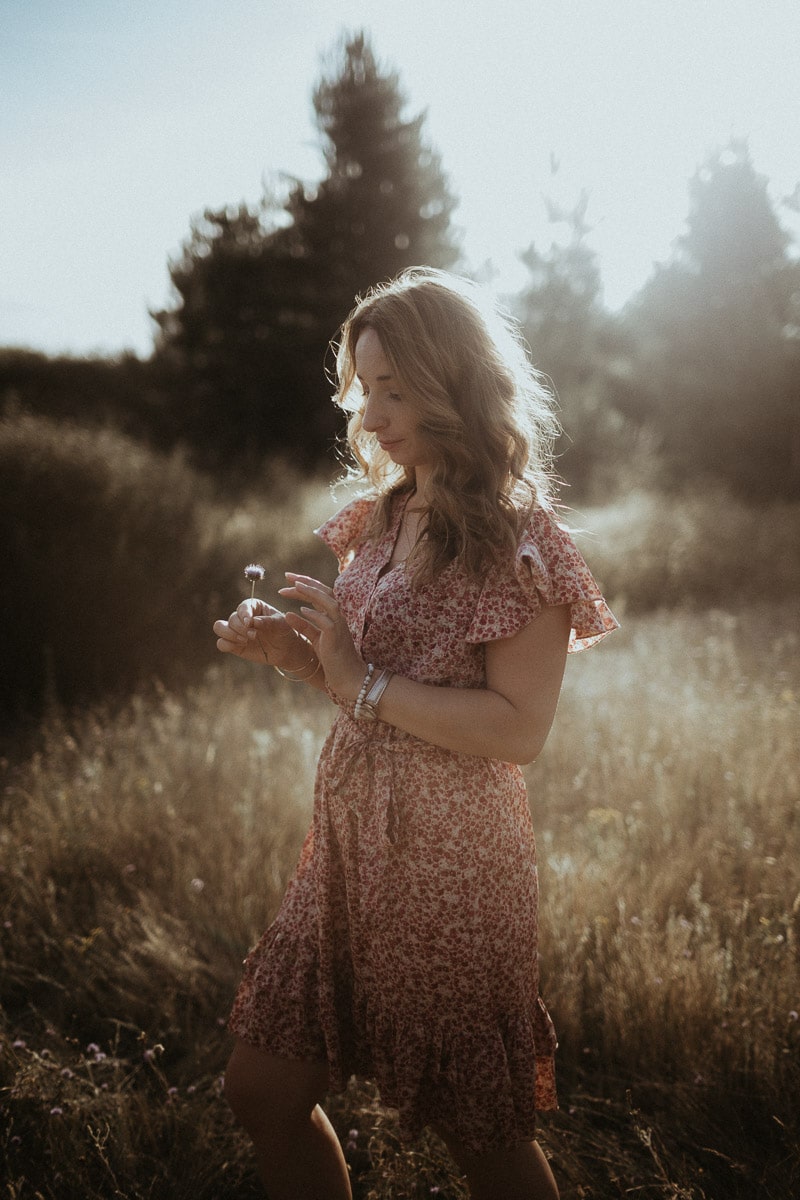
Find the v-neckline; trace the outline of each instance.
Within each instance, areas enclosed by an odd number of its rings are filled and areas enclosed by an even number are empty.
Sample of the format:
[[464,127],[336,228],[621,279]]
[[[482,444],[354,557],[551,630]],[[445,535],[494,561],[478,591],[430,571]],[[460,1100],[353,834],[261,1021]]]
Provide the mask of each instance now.
[[387,532],[386,538],[388,545],[388,555],[378,569],[376,584],[392,572],[404,566],[406,558],[392,564],[392,559],[395,552],[402,528],[403,519],[409,502],[415,492],[408,492],[400,503],[396,503],[396,511],[390,528]]

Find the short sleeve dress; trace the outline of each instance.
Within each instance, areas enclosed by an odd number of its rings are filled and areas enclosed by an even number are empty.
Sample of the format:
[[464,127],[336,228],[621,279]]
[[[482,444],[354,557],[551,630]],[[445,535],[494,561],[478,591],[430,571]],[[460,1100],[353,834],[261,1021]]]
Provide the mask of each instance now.
[[[525,784],[518,765],[443,749],[381,722],[356,721],[352,704],[333,695],[340,707],[318,761],[312,824],[277,917],[248,958],[229,1024],[234,1034],[270,1053],[289,1058],[328,1060],[331,1091],[342,1090],[352,1075],[376,1081],[384,1104],[399,1110],[401,1133],[411,1140],[428,1124],[448,1131],[476,1154],[534,1137],[536,1111],[556,1107],[553,1026],[539,992],[535,845]],[[480,582],[452,562],[434,582],[413,588],[403,565],[389,566],[407,497],[395,496],[390,527],[378,542],[362,540],[375,501],[362,498],[351,503],[316,531],[339,557],[340,573],[333,588],[362,658],[428,685],[485,688],[485,643],[517,633],[547,605],[569,604],[572,613],[571,652],[593,644],[618,626],[574,542],[549,510],[535,509],[515,556]]]

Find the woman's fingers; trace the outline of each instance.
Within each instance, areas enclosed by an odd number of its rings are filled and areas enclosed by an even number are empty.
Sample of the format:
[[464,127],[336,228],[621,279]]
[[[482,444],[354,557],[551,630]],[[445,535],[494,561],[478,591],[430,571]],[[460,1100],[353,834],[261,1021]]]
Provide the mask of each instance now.
[[282,617],[282,612],[266,602],[257,598],[248,598],[240,603],[236,611],[229,619],[237,628],[241,624],[245,629],[251,627],[253,619],[257,617]]
[[227,639],[219,638],[216,643],[217,650],[223,653],[231,653],[241,655],[245,646],[241,643],[235,643]]
[[240,633],[232,628],[228,621],[219,620],[214,623],[213,631],[217,636],[217,648],[220,652],[241,655],[249,642],[245,633]]
[[315,645],[320,635],[320,629],[304,616],[291,611],[286,614],[286,623],[295,631]]
[[293,576],[294,582],[291,586],[279,590],[281,595],[307,602],[300,611],[316,624],[315,613],[327,617],[332,621],[336,621],[340,616],[339,606],[330,587],[308,577]]
[[213,631],[220,640],[235,642],[245,640],[246,636],[246,631],[233,626],[230,620],[217,620],[213,626]]
[[[290,585],[299,583],[312,586],[332,596],[333,592],[333,588],[312,577],[292,572],[285,572],[285,576],[290,581]],[[287,590],[285,589],[278,589],[281,591]]]

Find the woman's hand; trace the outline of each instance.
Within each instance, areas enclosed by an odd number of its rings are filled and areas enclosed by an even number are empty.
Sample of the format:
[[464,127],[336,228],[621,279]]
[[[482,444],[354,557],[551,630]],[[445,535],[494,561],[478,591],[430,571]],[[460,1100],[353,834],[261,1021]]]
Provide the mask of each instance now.
[[[298,657],[297,653],[298,635],[288,623],[284,614],[259,598],[248,599],[240,603],[236,611],[226,620],[217,620],[212,628],[217,637],[217,649],[223,653],[232,653],[247,661],[283,667]],[[305,659],[309,649],[305,646]]]
[[357,651],[345,619],[334,596],[332,588],[311,577],[285,572],[290,585],[280,589],[278,594],[301,603],[300,615],[290,611],[286,615],[286,622],[311,643],[323,667],[326,682],[338,695],[351,700],[356,700],[365,676],[366,666]]

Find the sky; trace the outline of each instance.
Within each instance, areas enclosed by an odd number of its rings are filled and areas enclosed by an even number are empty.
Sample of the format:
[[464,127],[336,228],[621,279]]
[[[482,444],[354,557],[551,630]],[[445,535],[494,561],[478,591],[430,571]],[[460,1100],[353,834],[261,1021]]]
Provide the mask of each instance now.
[[[511,294],[525,283],[519,253],[532,243],[544,250],[559,232],[547,223],[544,195],[571,205],[585,188],[589,195],[588,219],[609,308],[619,309],[668,255],[686,220],[689,179],[705,157],[733,137],[747,138],[756,169],[768,178],[775,205],[800,181],[800,1],[791,0],[370,0],[40,0],[0,0],[0,345],[23,345],[57,354],[150,354],[154,325],[147,312],[170,303],[169,260],[178,256],[194,215],[230,204],[257,204],[266,183],[283,173],[314,182],[325,174],[311,103],[313,86],[342,33],[365,26],[381,64],[398,71],[411,115],[425,111],[424,135],[438,152],[459,205],[454,215],[469,270],[491,262],[495,290]],[[786,228],[800,238],[797,214],[779,209]]]

